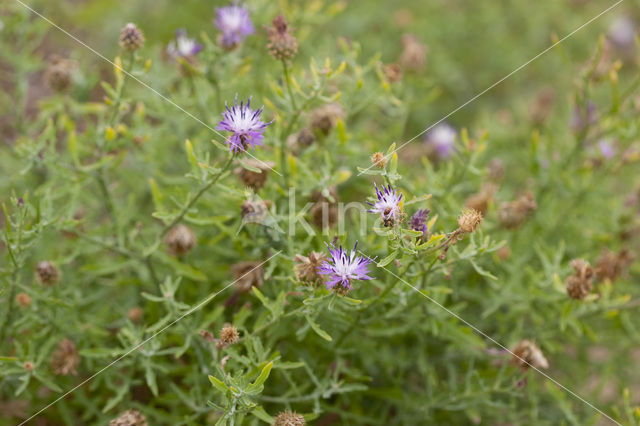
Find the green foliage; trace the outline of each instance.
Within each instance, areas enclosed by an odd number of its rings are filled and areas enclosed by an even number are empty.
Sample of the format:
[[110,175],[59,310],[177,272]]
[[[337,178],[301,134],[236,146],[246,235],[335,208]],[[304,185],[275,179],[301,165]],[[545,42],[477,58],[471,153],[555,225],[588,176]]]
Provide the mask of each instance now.
[[[32,6],[114,62],[109,65],[16,2],[3,7],[0,45],[2,209],[0,315],[0,420],[13,425],[34,415],[48,424],[105,424],[130,408],[142,412],[150,425],[269,424],[288,409],[320,424],[596,424],[607,420],[593,405],[621,424],[640,424],[638,263],[626,262],[614,276],[603,276],[603,250],[638,256],[640,220],[637,184],[640,153],[638,50],[618,50],[602,33],[607,15],[461,110],[457,107],[602,10],[594,5],[580,7],[555,0],[532,2],[383,2],[303,1],[248,1],[257,32],[233,49],[221,48],[211,22],[214,5],[201,2],[92,2],[34,2]],[[342,295],[301,275],[300,264],[333,242],[351,248],[356,242],[359,255],[371,257],[371,281],[353,281],[354,290]],[[235,95],[265,109],[265,146],[243,154],[230,154],[224,133],[214,129]],[[270,57],[264,29],[281,12],[291,23],[300,51],[291,61]],[[366,210],[374,198],[374,183],[401,191],[404,220],[387,226]],[[569,298],[566,285],[573,258],[587,259],[595,268],[594,287],[582,301]],[[458,129],[453,155],[441,159],[421,133],[443,117]],[[186,27],[204,48],[195,58],[170,61],[164,49],[176,27]],[[133,18],[146,35],[147,45],[133,54],[117,50],[118,29]],[[525,338],[540,347],[550,368],[522,369],[511,351]],[[58,52],[70,52],[71,86],[57,93],[51,86],[50,58]],[[426,65],[401,59],[403,32],[429,44]],[[458,222],[466,204],[484,210],[484,221],[472,232],[463,232]],[[412,213],[429,208],[428,235],[409,226]],[[316,213],[337,208],[338,222],[318,227]],[[58,269],[48,283],[37,269],[48,260]],[[239,334],[226,342],[220,332],[229,323]],[[383,152],[387,164],[376,168],[369,157]],[[394,76],[386,65],[399,60],[402,76]],[[331,111],[324,127],[317,122],[319,111]],[[616,152],[608,156],[603,140]],[[313,142],[301,143],[303,131]]]

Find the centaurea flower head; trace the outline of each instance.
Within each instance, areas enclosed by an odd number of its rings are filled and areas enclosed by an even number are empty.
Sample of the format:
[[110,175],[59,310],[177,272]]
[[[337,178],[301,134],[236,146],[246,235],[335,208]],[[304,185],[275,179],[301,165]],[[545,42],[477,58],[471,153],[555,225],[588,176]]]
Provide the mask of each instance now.
[[245,105],[242,101],[238,104],[237,94],[235,100],[235,104],[230,108],[225,104],[226,109],[223,113],[223,118],[217,126],[217,130],[221,130],[228,131],[232,133],[225,142],[229,145],[230,151],[235,154],[246,151],[249,147],[254,148],[262,145],[264,129],[272,122],[265,122],[260,118],[263,108],[255,110],[250,108],[251,97],[247,101]]
[[433,148],[439,158],[444,159],[449,158],[455,150],[456,131],[452,126],[446,123],[441,123],[429,130],[426,136],[426,143]]
[[253,34],[255,30],[250,18],[249,12],[246,7],[236,4],[220,8],[216,8],[216,16],[214,23],[221,32],[221,36],[220,40],[223,46],[227,48],[232,48],[243,41],[248,35]]
[[409,225],[411,229],[415,231],[422,232],[422,238],[426,237],[428,233],[427,221],[430,211],[429,209],[419,209],[411,218],[409,221]]
[[182,29],[175,30],[175,40],[170,41],[167,48],[167,52],[172,59],[176,60],[181,58],[184,59],[190,59],[201,51],[203,47],[201,44],[197,43],[195,39],[188,37],[186,30]]
[[349,252],[340,246],[337,249],[335,246],[326,244],[331,258],[323,262],[318,268],[318,273],[325,276],[325,284],[326,288],[340,294],[345,294],[353,289],[352,280],[369,280],[373,278],[369,276],[368,266],[372,261],[365,257],[357,256],[357,242],[353,250]]
[[367,203],[373,207],[367,212],[375,213],[379,213],[385,227],[391,227],[402,220],[403,216],[401,205],[402,194],[394,190],[390,185],[386,187],[383,186],[381,191],[377,186],[375,187],[377,199],[379,199],[374,203]]

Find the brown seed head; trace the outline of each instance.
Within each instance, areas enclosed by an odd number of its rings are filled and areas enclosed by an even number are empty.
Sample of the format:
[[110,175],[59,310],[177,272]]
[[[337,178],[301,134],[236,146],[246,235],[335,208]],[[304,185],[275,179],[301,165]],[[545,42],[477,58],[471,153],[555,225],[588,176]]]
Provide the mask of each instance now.
[[592,283],[592,279],[594,275],[594,271],[588,262],[582,259],[575,259],[570,262],[570,264],[574,269],[574,274],[568,277],[565,282],[567,293],[572,299],[580,300],[584,300],[591,291],[593,287]]
[[325,135],[327,135],[336,125],[338,121],[345,118],[346,116],[344,109],[339,103],[334,102],[327,104],[315,109],[310,112],[310,123],[313,130]]
[[148,426],[146,418],[142,413],[136,410],[131,409],[124,412],[118,417],[110,421],[109,426]]
[[119,37],[119,43],[122,48],[130,52],[136,51],[144,45],[145,38],[141,30],[133,23],[127,23],[123,28]]
[[234,274],[236,288],[240,293],[249,292],[253,286],[260,288],[264,282],[264,270],[260,263],[251,261],[244,261],[234,264],[231,269]]
[[385,65],[384,64],[383,71],[386,78],[390,83],[394,83],[400,81],[402,78],[402,69],[400,65],[396,63],[393,63]]
[[387,164],[387,160],[386,156],[382,153],[381,152],[377,152],[372,155],[371,160],[372,164],[376,167],[380,169],[384,169],[385,168]]
[[419,71],[424,68],[426,61],[427,46],[420,43],[416,36],[407,34],[402,37],[402,42],[403,50],[399,59],[400,64],[406,69],[414,71]]
[[532,193],[528,191],[526,194],[514,201],[502,203],[498,210],[498,217],[501,224],[508,229],[514,229],[519,227],[537,208],[537,204]]
[[484,185],[479,192],[469,197],[465,202],[465,206],[471,209],[476,210],[483,215],[485,215],[488,209],[490,203],[494,195],[497,190],[497,185],[490,183]]
[[461,231],[465,233],[471,233],[475,231],[482,221],[483,217],[481,213],[476,210],[472,209],[464,209],[461,215],[458,220],[458,225]]
[[144,312],[142,308],[138,306],[134,306],[136,307],[133,307],[129,310],[127,315],[129,319],[133,322],[139,322],[142,318],[144,314]]
[[28,307],[31,303],[32,299],[31,298],[28,294],[22,292],[16,295],[16,301],[20,306],[24,307]]
[[291,411],[285,411],[280,413],[275,417],[274,421],[273,426],[305,426],[306,424],[304,417],[301,415]]
[[44,78],[47,85],[53,90],[57,92],[65,92],[71,85],[73,80],[72,78],[74,69],[73,62],[58,56],[54,55],[51,59],[47,68],[44,74]]
[[23,364],[24,369],[27,371],[33,371],[35,367],[33,363],[30,361],[25,361]]
[[516,344],[512,351],[515,356],[513,357],[512,361],[514,364],[519,366],[524,370],[532,366],[538,369],[547,369],[549,365],[547,360],[538,346],[529,340],[522,340]]
[[179,224],[169,230],[165,236],[164,241],[168,253],[175,256],[183,256],[192,250],[195,246],[197,242],[197,238],[194,232],[187,225]]
[[61,273],[57,266],[53,262],[47,261],[42,261],[37,264],[35,271],[37,280],[42,284],[49,286],[54,284],[58,282],[60,278]]
[[220,339],[221,343],[227,346],[231,345],[237,342],[239,337],[239,334],[237,329],[231,325],[225,325],[220,332]]
[[259,199],[255,200],[248,200],[243,203],[241,209],[241,215],[244,222],[251,223],[264,223],[269,213],[269,201],[266,201]]
[[243,167],[238,167],[234,172],[238,177],[242,184],[251,188],[256,192],[264,186],[268,179],[270,170],[274,166],[274,162],[267,162],[254,159],[244,160],[248,165],[256,169],[260,170],[260,172],[251,171]]
[[285,60],[293,58],[297,52],[298,44],[296,37],[291,34],[291,29],[283,15],[278,15],[272,22],[272,27],[267,28],[269,42],[267,46],[271,55],[278,60]]
[[63,339],[58,345],[58,349],[52,354],[51,363],[51,367],[55,375],[68,375],[70,374],[77,375],[76,367],[80,364],[80,357],[77,352],[75,344],[70,339]]
[[294,259],[296,263],[294,267],[294,272],[298,280],[314,286],[319,285],[322,281],[322,277],[318,273],[317,269],[327,258],[326,254],[313,251],[307,256],[309,257],[297,254]]
[[604,251],[598,259],[596,263],[595,271],[596,275],[599,280],[607,280],[614,281],[621,276],[625,275],[627,270],[633,262],[633,255],[626,249],[622,249],[620,252],[616,253],[609,250]]

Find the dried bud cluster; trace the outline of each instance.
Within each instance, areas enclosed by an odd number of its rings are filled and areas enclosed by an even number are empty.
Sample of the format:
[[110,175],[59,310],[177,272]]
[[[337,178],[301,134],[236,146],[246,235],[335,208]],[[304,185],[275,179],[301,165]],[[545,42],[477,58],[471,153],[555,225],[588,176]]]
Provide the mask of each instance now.
[[633,261],[633,256],[627,249],[623,249],[617,253],[607,250],[598,258],[595,269],[595,273],[598,279],[614,281],[621,276],[625,274],[627,270]]
[[337,206],[338,202],[337,191],[335,187],[328,188],[329,196],[323,195],[321,191],[313,191],[310,198],[315,202],[309,211],[314,225],[319,228],[324,230],[336,224],[338,219],[338,208]]
[[168,253],[175,256],[183,256],[192,250],[195,246],[197,242],[197,238],[194,232],[187,226],[182,224],[178,224],[169,230],[165,236],[164,241]]
[[588,262],[582,259],[575,259],[570,262],[570,264],[575,270],[574,274],[568,277],[565,282],[567,293],[572,299],[580,300],[584,300],[591,291],[593,287],[592,283],[592,279],[594,275],[594,271]]
[[505,202],[500,205],[498,212],[498,217],[501,224],[508,229],[514,229],[519,227],[537,208],[537,204],[533,195],[531,192],[528,192],[516,200],[511,202]]
[[235,286],[237,290],[242,293],[250,291],[252,286],[261,287],[264,282],[264,270],[260,263],[251,261],[244,261],[235,264],[231,267],[235,280]]
[[498,188],[495,184],[490,183],[484,185],[477,194],[472,195],[467,199],[465,203],[466,207],[470,208],[479,212],[483,215],[485,215],[488,209],[490,203],[492,199]]
[[315,109],[310,112],[310,123],[313,130],[325,135],[328,135],[331,130],[335,127],[338,121],[344,119],[346,116],[344,109],[339,103],[334,102],[322,106]]
[[550,367],[547,360],[538,346],[529,340],[522,340],[516,344],[516,345],[511,352],[515,355],[511,361],[516,365],[520,366],[523,370],[532,367],[539,369],[546,369]]
[[74,67],[72,62],[56,55],[54,55],[51,59],[44,75],[45,82],[51,89],[57,92],[64,92],[71,86]]
[[54,284],[58,282],[60,278],[61,273],[57,266],[53,263],[49,261],[42,261],[37,264],[35,270],[36,278],[41,284],[49,286]]
[[308,128],[304,128],[297,133],[290,135],[287,139],[287,145],[290,149],[293,154],[296,155],[300,152],[301,149],[311,146],[315,142],[316,138],[312,130]]
[[371,159],[372,165],[380,169],[384,169],[386,167],[387,163],[387,159],[385,155],[381,152],[377,152],[372,155]]
[[267,218],[269,213],[268,209],[271,202],[258,199],[259,200],[248,200],[243,203],[241,209],[241,215],[244,222],[251,223],[263,223]]
[[130,52],[136,51],[144,45],[145,38],[141,30],[133,23],[127,23],[123,28],[119,37],[119,43],[122,48]]
[[244,160],[251,167],[260,170],[260,172],[251,171],[243,167],[238,167],[234,172],[238,177],[242,184],[251,188],[255,191],[257,191],[265,185],[269,176],[269,172],[274,165],[274,162],[267,162],[254,159]]
[[80,362],[80,357],[77,352],[75,344],[70,339],[64,339],[58,343],[58,349],[52,354],[51,361],[51,367],[55,375],[68,375],[70,374],[77,375],[76,369]]
[[109,426],[147,426],[148,424],[146,418],[143,414],[136,410],[131,409],[124,412],[118,417],[110,421]]
[[313,251],[307,257],[300,254],[297,254],[293,260],[297,263],[294,267],[294,272],[298,281],[301,281],[314,286],[320,285],[323,281],[321,276],[318,273],[317,268],[325,261],[329,259],[326,254]]
[[291,411],[285,411],[280,413],[275,417],[274,421],[273,426],[305,426],[306,424],[304,417],[301,415]]
[[283,15],[278,15],[272,22],[272,27],[267,28],[269,42],[267,46],[271,55],[278,60],[285,60],[293,58],[297,52],[298,43],[296,38],[290,33],[291,29]]
[[16,301],[19,305],[23,307],[27,307],[31,304],[32,300],[30,296],[28,294],[21,292],[22,293],[18,293],[16,297]]
[[472,209],[465,209],[462,213],[458,220],[458,225],[461,231],[465,233],[473,233],[477,228],[483,220],[483,216],[479,211]]
[[427,46],[421,44],[416,36],[407,34],[402,37],[402,42],[403,50],[399,59],[400,64],[406,69],[415,71],[419,71],[424,68],[426,61]]
[[239,334],[236,328],[229,324],[227,324],[221,329],[220,334],[220,341],[224,346],[228,346],[233,344],[237,342],[239,337]]
[[383,66],[383,72],[386,78],[390,83],[394,83],[400,81],[402,78],[402,69],[400,65],[396,63],[391,63],[393,64],[388,64]]
[[128,319],[132,321],[133,322],[137,322],[141,320],[144,314],[144,312],[142,308],[138,306],[135,306],[130,309],[127,314]]

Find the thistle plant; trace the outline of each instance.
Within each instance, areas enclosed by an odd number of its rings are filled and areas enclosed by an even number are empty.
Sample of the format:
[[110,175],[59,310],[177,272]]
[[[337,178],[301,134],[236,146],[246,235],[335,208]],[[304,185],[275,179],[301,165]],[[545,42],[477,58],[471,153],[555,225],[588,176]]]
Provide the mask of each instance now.
[[[488,4],[442,5],[408,2],[369,5],[357,2],[272,2],[184,3],[180,14],[159,0],[154,15],[127,8],[110,13],[111,2],[73,3],[82,25],[49,4],[9,2],[0,19],[1,148],[0,317],[0,424],[225,425],[383,424],[640,424],[638,369],[640,211],[637,28],[633,10],[613,9],[576,34],[506,80],[483,92],[478,88],[515,68],[544,48],[541,34],[569,34],[577,20],[588,22],[590,8],[543,0],[533,14],[530,2],[516,2],[507,9]],[[487,22],[511,22],[522,30],[506,36],[499,26],[476,37],[474,52],[461,48],[460,28],[486,27]],[[87,45],[73,45],[69,33]]]

